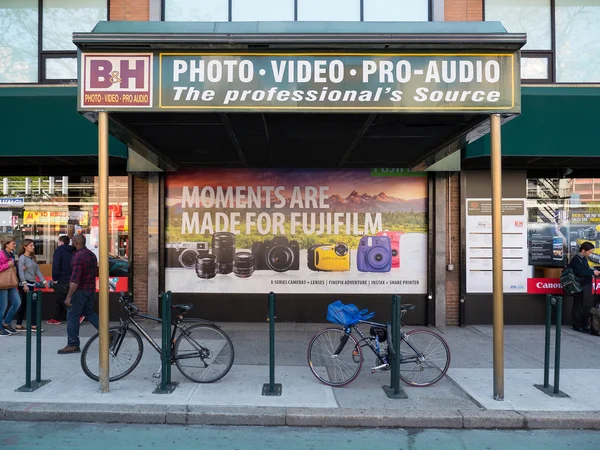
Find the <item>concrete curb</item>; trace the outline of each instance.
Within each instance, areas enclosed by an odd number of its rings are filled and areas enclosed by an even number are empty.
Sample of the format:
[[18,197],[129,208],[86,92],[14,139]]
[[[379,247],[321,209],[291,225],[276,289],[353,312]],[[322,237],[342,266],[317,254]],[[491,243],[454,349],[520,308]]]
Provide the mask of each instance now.
[[563,412],[487,410],[443,410],[433,411],[411,410],[397,411],[366,409],[255,407],[140,405],[29,403],[0,402],[0,420],[11,421],[46,421],[154,424],[265,426],[332,427],[357,427],[487,429],[600,429],[600,412],[576,411]]

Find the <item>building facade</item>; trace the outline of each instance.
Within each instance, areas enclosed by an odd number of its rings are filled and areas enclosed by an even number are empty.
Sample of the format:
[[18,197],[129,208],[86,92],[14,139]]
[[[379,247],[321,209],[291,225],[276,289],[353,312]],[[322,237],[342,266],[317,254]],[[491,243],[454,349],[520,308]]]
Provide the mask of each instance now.
[[[124,137],[133,135],[163,119],[154,113],[134,120],[125,113],[113,115],[119,128],[111,139],[111,263],[117,266],[110,276],[128,285],[141,309],[158,314],[158,293],[169,288],[177,298],[203,303],[202,311],[216,320],[264,320],[267,292],[282,292],[278,305],[279,320],[322,321],[326,304],[340,297],[387,315],[391,293],[402,293],[403,301],[416,303],[420,312],[412,318],[416,323],[440,326],[491,322],[491,284],[488,204],[490,195],[488,136],[464,143],[458,157],[418,176],[406,176],[401,157],[391,156],[398,139],[412,138],[402,144],[418,148],[419,135],[387,114],[361,121],[348,114],[334,121],[315,113],[297,117],[298,130],[278,116],[231,114],[194,119],[199,142],[173,171],[142,150],[147,147]],[[509,33],[527,33],[528,40],[521,52],[522,114],[503,125],[505,232],[514,239],[504,259],[506,323],[542,323],[544,293],[556,293],[556,270],[565,265],[583,240],[600,243],[594,231],[599,218],[595,172],[599,148],[592,135],[599,114],[593,106],[598,96],[600,49],[594,36],[600,22],[600,1],[534,0],[515,2],[492,0],[327,0],[223,0],[203,3],[187,0],[96,0],[76,1],[34,0],[14,2],[0,8],[0,41],[0,103],[9,135],[1,145],[0,176],[5,179],[0,212],[2,234],[36,239],[38,254],[50,263],[55,237],[61,234],[85,233],[94,247],[97,156],[96,126],[91,115],[77,113],[77,51],[71,33],[91,31],[99,21],[171,22],[175,30],[199,24],[225,23],[232,30],[246,22],[258,22],[301,30],[318,23],[327,30],[383,22],[501,22]],[[339,224],[357,232],[343,242],[349,249],[348,258],[331,248],[337,267],[367,265],[367,272],[378,270],[359,251],[361,234],[376,236],[386,228],[401,234],[391,236],[391,251],[396,250],[389,278],[372,278],[367,285],[343,284],[361,278],[352,271],[336,278],[314,268],[302,279],[293,278],[293,264],[285,284],[272,284],[279,278],[261,278],[260,263],[272,269],[268,254],[275,246],[273,227],[244,242],[238,234],[236,247],[254,255],[256,272],[236,285],[218,276],[201,285],[196,265],[180,276],[187,255],[216,254],[215,228],[205,228],[201,217],[184,216],[176,205],[194,201],[193,186],[201,188],[216,176],[244,198],[252,186],[266,186],[257,179],[278,180],[283,198],[288,196],[287,186],[329,186],[340,198],[332,214],[340,213]],[[284,225],[287,238],[282,255],[315,264],[313,247],[330,243],[300,230],[293,232]],[[157,144],[169,146],[172,156],[181,151],[176,142],[191,130],[177,131],[191,116],[180,116],[153,138]],[[310,133],[334,152],[344,135],[351,136],[340,160],[332,160],[315,141],[302,141]],[[255,154],[257,129],[268,136],[274,157]],[[367,214],[386,213],[378,229],[367,229]],[[247,203],[220,203],[230,218]],[[246,267],[232,255],[231,270],[243,275]],[[295,157],[281,156],[274,150],[287,138],[285,145]],[[285,214],[315,213],[320,210],[299,207]],[[249,164],[231,166],[229,153]],[[289,282],[317,282],[309,289]],[[371,142],[370,150],[360,150],[365,141]],[[383,286],[379,281],[405,283]],[[257,42],[253,52],[266,46]],[[305,201],[312,191],[299,195]],[[380,205],[368,210],[367,203]]]

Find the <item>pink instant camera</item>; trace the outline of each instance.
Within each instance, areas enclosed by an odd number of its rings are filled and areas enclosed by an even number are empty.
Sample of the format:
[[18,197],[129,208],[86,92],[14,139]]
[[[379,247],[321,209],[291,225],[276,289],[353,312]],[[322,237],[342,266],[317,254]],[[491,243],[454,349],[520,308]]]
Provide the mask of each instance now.
[[388,236],[391,242],[392,256],[392,268],[400,268],[400,239],[404,232],[400,231],[389,231],[384,231],[376,233],[379,236]]

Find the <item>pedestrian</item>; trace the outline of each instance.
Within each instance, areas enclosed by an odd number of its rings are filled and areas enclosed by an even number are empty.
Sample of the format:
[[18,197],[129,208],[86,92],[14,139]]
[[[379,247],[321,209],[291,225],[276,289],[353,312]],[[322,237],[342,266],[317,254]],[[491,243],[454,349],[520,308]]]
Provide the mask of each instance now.
[[68,292],[70,279],[72,271],[71,262],[73,255],[74,249],[70,244],[70,237],[63,235],[58,238],[57,247],[53,255],[52,273],[53,287],[56,298],[56,305],[54,314],[52,318],[45,323],[57,326],[66,319],[67,309],[64,304]]
[[[12,319],[21,305],[21,300],[15,284],[15,287],[0,289],[0,318],[2,318],[2,327],[0,327],[0,336],[7,336],[18,332],[11,326]],[[16,239],[12,236],[5,236],[0,242],[0,272],[4,272],[7,270],[15,271],[14,251],[16,247]],[[5,316],[4,314],[8,305],[9,300],[12,305]],[[15,280],[18,285],[18,280],[15,272]]]
[[[27,295],[29,291],[35,291],[36,277],[47,287],[47,282],[37,262],[35,254],[35,242],[31,239],[24,239],[19,249],[17,267],[20,284],[19,285],[19,291],[21,295],[21,306],[16,316],[16,330],[25,330],[22,324],[26,313],[27,305]],[[32,303],[31,320],[31,327],[32,331],[37,331],[37,313],[36,300],[34,296]]]
[[600,276],[600,271],[590,268],[588,262],[588,258],[595,247],[591,242],[585,242],[580,245],[579,252],[573,258],[569,264],[576,276],[579,277],[582,292],[573,295],[572,320],[572,325],[574,330],[579,332],[586,333],[590,333],[589,320],[589,312],[593,305],[592,282],[594,276]]
[[97,314],[93,309],[94,305],[96,289],[96,279],[98,262],[96,257],[86,246],[86,240],[85,236],[78,234],[73,237],[72,242],[76,250],[71,261],[72,269],[68,293],[64,303],[68,309],[67,316],[67,327],[68,341],[66,346],[58,351],[58,354],[67,354],[80,352],[79,330],[80,326],[79,318],[83,315],[97,330],[99,327],[99,318]]

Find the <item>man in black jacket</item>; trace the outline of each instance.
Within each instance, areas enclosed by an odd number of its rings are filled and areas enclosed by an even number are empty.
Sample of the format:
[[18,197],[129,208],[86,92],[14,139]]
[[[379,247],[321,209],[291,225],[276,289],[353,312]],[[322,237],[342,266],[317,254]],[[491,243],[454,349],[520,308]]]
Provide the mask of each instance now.
[[55,313],[52,319],[49,320],[45,323],[57,325],[66,318],[66,308],[64,304],[69,287],[69,281],[72,273],[71,260],[73,255],[74,249],[70,244],[70,237],[63,235],[58,238],[57,247],[53,255],[52,276],[54,283],[54,290],[56,297],[56,304]]
[[572,322],[574,331],[585,333],[590,333],[589,322],[589,312],[593,305],[592,285],[593,277],[600,275],[600,271],[595,269],[591,269],[588,263],[588,257],[592,252],[595,247],[589,242],[585,242],[580,246],[579,253],[570,261],[570,266],[577,277],[579,277],[581,286],[584,291],[573,295]]

